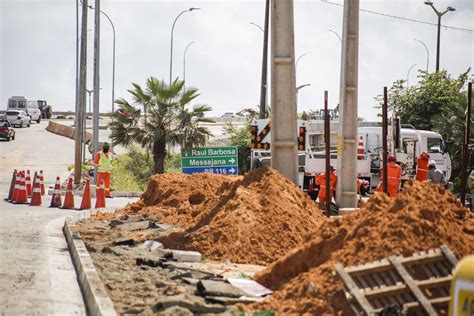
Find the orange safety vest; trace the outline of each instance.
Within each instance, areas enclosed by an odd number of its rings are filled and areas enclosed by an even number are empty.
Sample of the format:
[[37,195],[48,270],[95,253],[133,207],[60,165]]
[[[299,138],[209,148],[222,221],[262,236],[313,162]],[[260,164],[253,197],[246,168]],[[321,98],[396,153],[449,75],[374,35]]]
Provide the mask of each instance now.
[[[316,182],[320,187],[319,194],[318,192],[318,197],[321,199],[326,199],[326,175],[327,174],[323,173],[318,176]],[[337,183],[337,177],[334,172],[330,172],[330,199],[332,199],[333,193],[336,187]]]
[[428,159],[425,159],[420,156],[420,157],[417,158],[417,167],[416,180],[421,181],[427,180],[428,169],[428,165],[429,163]]

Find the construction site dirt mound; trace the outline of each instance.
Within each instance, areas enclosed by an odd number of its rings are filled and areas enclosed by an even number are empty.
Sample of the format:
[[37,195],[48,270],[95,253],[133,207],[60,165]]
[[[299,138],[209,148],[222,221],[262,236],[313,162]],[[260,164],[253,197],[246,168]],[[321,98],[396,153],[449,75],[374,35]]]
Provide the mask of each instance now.
[[356,213],[327,221],[317,230],[307,236],[307,242],[288,255],[275,262],[254,277],[257,281],[277,292],[263,302],[242,308],[248,310],[274,309],[282,314],[341,315],[353,315],[352,311],[344,296],[341,283],[335,275],[333,265],[337,262],[347,265],[354,265],[378,260],[391,255],[408,256],[415,252],[436,248],[446,243],[458,258],[474,253],[474,216],[466,210],[454,196],[442,187],[420,182],[406,183],[403,191],[395,201],[382,194],[376,194]]
[[139,202],[132,204],[112,215],[100,215],[102,219],[126,215],[140,215],[177,226],[176,230],[159,240],[168,248],[199,251],[212,259],[227,260],[237,263],[267,264],[276,260],[304,242],[306,235],[320,226],[325,219],[320,210],[311,199],[291,182],[271,168],[261,168],[239,177],[203,174],[186,175],[182,174],[172,174],[156,175],[151,178],[146,191],[142,196]]

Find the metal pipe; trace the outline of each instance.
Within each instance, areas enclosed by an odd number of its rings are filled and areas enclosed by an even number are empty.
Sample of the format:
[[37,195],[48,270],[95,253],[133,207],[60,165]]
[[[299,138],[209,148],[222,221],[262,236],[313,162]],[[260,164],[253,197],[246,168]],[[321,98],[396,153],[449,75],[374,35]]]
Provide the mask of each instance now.
[[467,181],[467,172],[469,156],[470,131],[471,127],[471,121],[472,99],[472,82],[468,82],[468,88],[467,97],[468,97],[466,117],[466,124],[464,134],[464,138],[462,152],[461,176],[461,190],[460,195],[461,203],[465,206],[466,187]]
[[387,194],[388,190],[388,173],[387,175],[388,167],[387,169],[388,162],[387,151],[388,151],[387,147],[388,123],[388,94],[387,87],[384,87],[384,99],[382,109],[382,142],[383,150],[382,154],[383,158],[382,164],[383,180],[382,178],[383,184],[383,192]]
[[181,12],[175,19],[172,26],[171,32],[171,36],[170,55],[170,71],[169,82],[171,86],[172,80],[172,75],[173,57],[173,38],[174,28],[177,21],[181,15],[187,12],[190,12],[194,10],[200,10],[200,8],[196,8],[192,7],[188,9]]
[[193,40],[192,42],[188,43],[188,44],[185,49],[184,53],[183,62],[183,80],[184,82],[183,89],[185,92],[186,75],[186,54],[188,49],[191,45],[195,43]]
[[325,152],[325,172],[326,178],[325,177],[326,184],[325,182],[326,188],[326,216],[330,218],[330,204],[331,206],[330,192],[331,188],[330,187],[330,123],[328,105],[328,91],[324,91],[324,130]]
[[414,40],[422,44],[424,47],[426,51],[427,55],[426,67],[426,71],[428,72],[429,66],[429,52],[428,48],[424,42],[420,40],[416,39]]

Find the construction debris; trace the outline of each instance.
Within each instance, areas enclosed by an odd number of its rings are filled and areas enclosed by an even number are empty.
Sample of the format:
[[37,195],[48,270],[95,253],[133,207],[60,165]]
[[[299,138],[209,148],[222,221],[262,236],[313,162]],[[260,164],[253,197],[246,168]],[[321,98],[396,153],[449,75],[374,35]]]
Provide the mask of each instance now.
[[125,208],[114,214],[101,214],[94,219],[108,219],[126,216],[141,215],[151,220],[176,225],[175,231],[159,239],[167,248],[185,250],[199,251],[212,259],[227,260],[239,263],[266,264],[273,262],[304,241],[304,236],[319,227],[324,220],[324,216],[312,200],[292,183],[271,168],[262,168],[247,174],[243,177],[205,174],[186,175],[182,174],[170,174],[156,175],[151,178],[147,189],[140,201]]
[[256,281],[275,291],[272,295],[263,302],[240,307],[245,310],[273,309],[282,314],[310,314],[314,315],[333,314],[351,315],[353,312],[345,297],[343,289],[335,273],[334,264],[353,265],[379,260],[391,256],[410,256],[416,252],[437,248],[445,243],[458,258],[474,253],[474,236],[472,228],[474,224],[474,217],[472,213],[468,213],[452,193],[442,187],[420,182],[405,183],[403,191],[395,201],[382,194],[376,194],[357,212],[325,222],[320,228],[309,235],[305,244],[274,263],[255,276]]

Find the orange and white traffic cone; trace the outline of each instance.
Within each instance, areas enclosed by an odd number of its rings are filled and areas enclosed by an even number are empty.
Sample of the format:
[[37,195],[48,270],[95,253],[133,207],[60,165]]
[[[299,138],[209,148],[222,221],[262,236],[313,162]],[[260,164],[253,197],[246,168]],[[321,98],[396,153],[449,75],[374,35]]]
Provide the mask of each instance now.
[[74,209],[74,202],[73,189],[72,178],[69,178],[67,189],[64,202],[62,208],[63,209]]
[[61,207],[62,204],[61,195],[60,179],[61,178],[57,177],[53,192],[53,196],[52,197],[50,207]]
[[363,136],[360,136],[358,145],[357,150],[357,156],[358,160],[363,160],[365,155],[364,144],[363,140]]
[[40,169],[39,175],[40,183],[41,191],[41,195],[44,196],[45,194],[44,179],[43,175],[43,171],[41,170]]
[[5,201],[11,201],[12,199],[13,193],[15,188],[16,180],[16,175],[17,171],[16,168],[13,172],[13,174],[9,191],[7,198],[6,197]]
[[78,210],[91,209],[91,201],[90,188],[90,184],[89,180],[86,180],[86,184],[85,186],[83,195],[80,208]]
[[38,179],[35,175],[33,183],[32,197],[31,198],[30,206],[40,206],[42,203],[41,191],[39,177]]
[[27,195],[26,182],[24,170],[21,174],[21,182],[17,200],[13,203],[19,204],[23,204],[27,203]]
[[13,190],[12,198],[10,202],[15,203],[18,199],[20,189],[21,185],[21,171],[18,171],[16,175],[14,191]]
[[30,170],[27,170],[26,178],[26,182],[27,196],[30,197],[31,197],[32,193],[32,186],[31,179]]
[[103,180],[102,180],[100,184],[100,186],[98,190],[97,189],[97,194],[95,208],[104,208],[106,207],[105,202],[104,182]]

